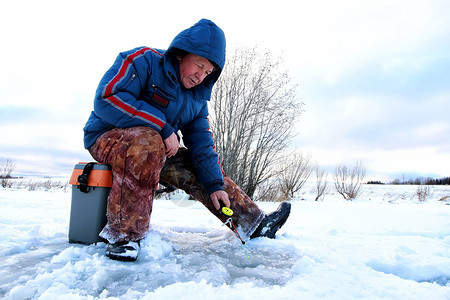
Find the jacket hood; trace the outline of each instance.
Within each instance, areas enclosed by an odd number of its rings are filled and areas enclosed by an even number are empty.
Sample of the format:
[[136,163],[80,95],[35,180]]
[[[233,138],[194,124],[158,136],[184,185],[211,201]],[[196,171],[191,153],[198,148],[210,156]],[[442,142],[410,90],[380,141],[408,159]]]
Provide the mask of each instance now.
[[201,20],[189,28],[179,33],[172,41],[165,55],[174,57],[179,54],[181,50],[201,56],[209,60],[216,65],[219,69],[211,74],[199,85],[193,88],[192,89],[194,93],[203,98],[209,100],[212,88],[212,87],[219,77],[222,70],[225,64],[226,44],[224,32],[214,23],[212,21],[205,19],[201,19]]

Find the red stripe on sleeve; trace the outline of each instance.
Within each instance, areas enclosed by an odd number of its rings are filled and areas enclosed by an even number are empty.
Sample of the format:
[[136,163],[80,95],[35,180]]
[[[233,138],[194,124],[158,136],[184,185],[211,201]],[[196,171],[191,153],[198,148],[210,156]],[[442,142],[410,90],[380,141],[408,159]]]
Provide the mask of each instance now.
[[112,96],[107,98],[112,104],[129,114],[132,115],[139,117],[162,128],[164,127],[165,123],[157,118],[156,118],[145,112],[136,110],[135,108],[125,103],[121,100],[115,96]]

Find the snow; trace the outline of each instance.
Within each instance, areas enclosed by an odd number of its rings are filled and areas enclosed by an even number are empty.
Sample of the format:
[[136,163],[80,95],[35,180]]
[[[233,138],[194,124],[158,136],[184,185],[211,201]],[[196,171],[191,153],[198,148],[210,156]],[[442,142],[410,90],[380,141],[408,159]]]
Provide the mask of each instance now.
[[[291,216],[274,240],[265,238],[251,240],[244,245],[198,202],[188,200],[181,194],[174,195],[171,200],[155,200],[150,232],[142,242],[140,256],[136,262],[119,262],[110,260],[104,256],[106,246],[103,242],[93,245],[69,244],[67,238],[69,223],[71,194],[70,189],[30,190],[24,189],[0,189],[0,298],[11,299],[450,299],[450,223],[449,186],[433,186],[426,202],[419,202],[416,195],[417,186],[367,185],[361,197],[354,201],[345,201],[339,194],[327,194],[323,202],[313,202],[315,195],[311,187],[305,187],[292,204]],[[275,210],[279,203],[257,203],[267,212]]]

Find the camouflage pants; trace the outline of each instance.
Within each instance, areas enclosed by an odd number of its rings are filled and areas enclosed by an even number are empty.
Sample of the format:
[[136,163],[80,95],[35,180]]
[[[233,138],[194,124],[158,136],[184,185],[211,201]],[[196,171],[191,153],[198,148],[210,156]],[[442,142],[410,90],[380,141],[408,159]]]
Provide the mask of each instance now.
[[[223,222],[227,222],[227,217],[216,210],[212,202],[194,173],[188,157],[187,149],[181,147],[175,156],[166,160],[164,143],[159,133],[149,127],[135,127],[126,129],[115,128],[103,134],[89,150],[94,159],[102,163],[110,164],[112,168],[113,182],[107,205],[107,224],[99,235],[112,243],[123,241],[136,241],[142,239],[148,231],[154,195],[160,181],[164,184],[169,184],[184,191],[200,202],[211,212]],[[224,189],[228,194],[234,213],[232,217],[233,222],[243,239],[247,239],[254,231],[264,217],[264,214],[259,208],[229,177],[224,174]]]

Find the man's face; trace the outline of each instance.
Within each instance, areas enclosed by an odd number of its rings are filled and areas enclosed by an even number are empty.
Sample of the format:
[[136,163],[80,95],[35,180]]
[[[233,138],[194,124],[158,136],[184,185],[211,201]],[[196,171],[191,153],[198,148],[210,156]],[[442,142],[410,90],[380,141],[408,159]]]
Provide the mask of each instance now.
[[202,57],[191,53],[188,54],[180,58],[179,69],[180,76],[183,86],[187,89],[192,88],[201,83],[205,78],[208,75],[212,72],[214,68],[208,59]]

